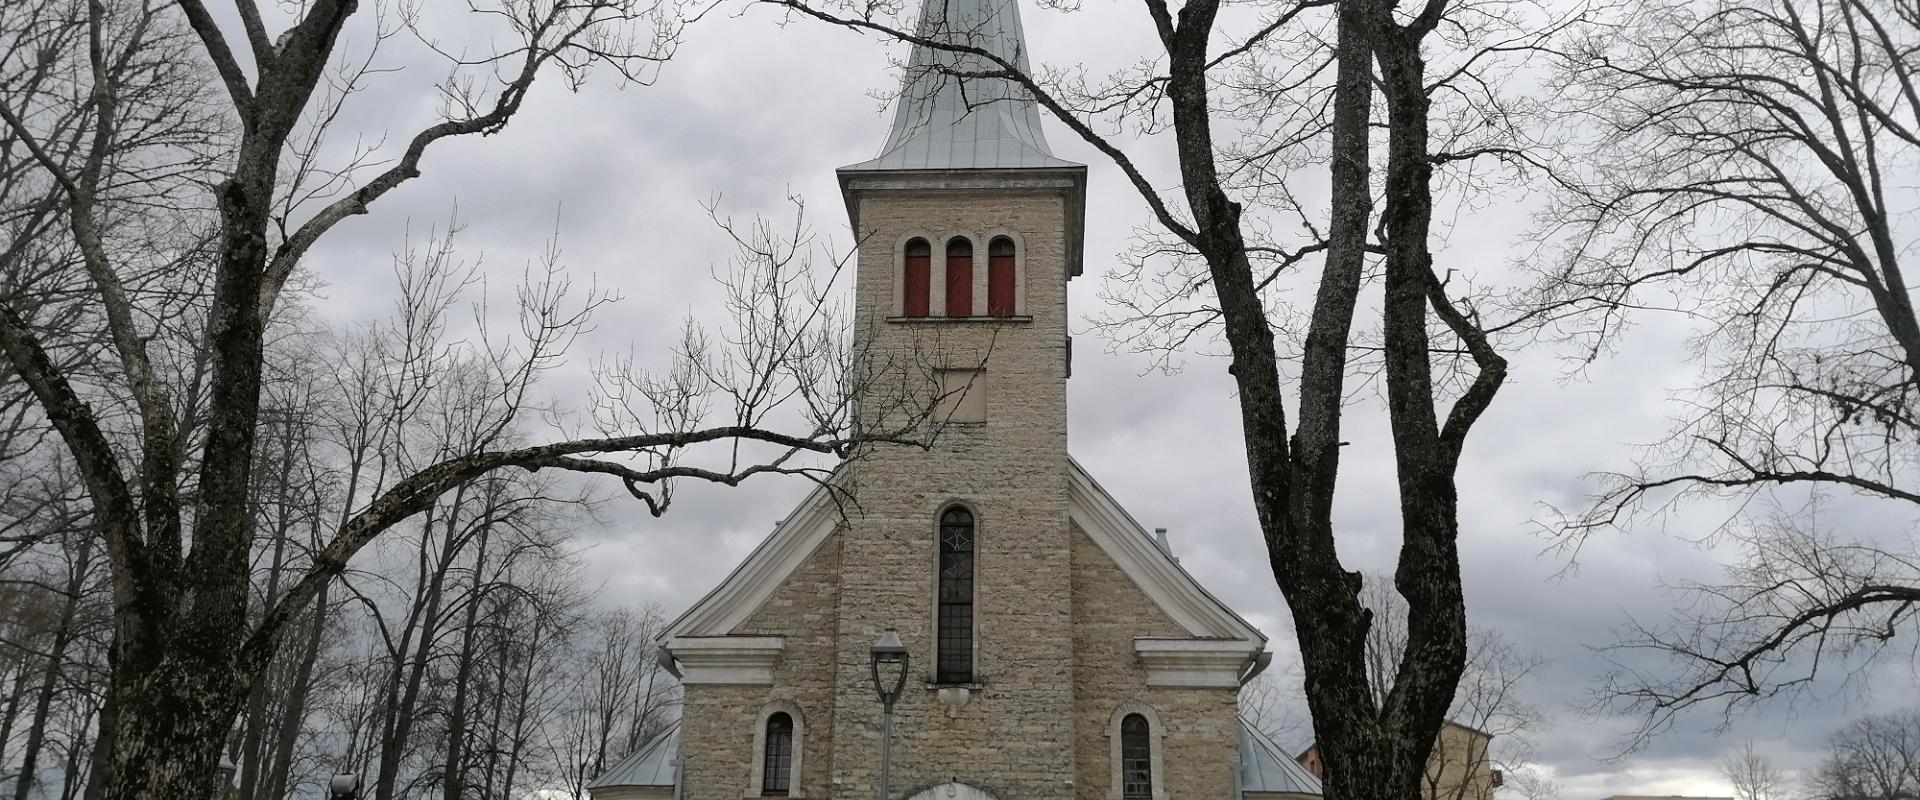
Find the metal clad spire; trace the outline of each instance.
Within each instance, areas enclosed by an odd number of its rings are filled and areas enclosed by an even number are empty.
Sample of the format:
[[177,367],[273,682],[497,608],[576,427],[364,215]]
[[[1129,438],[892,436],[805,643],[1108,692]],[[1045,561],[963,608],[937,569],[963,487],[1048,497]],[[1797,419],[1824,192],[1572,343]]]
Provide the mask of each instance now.
[[[1000,70],[992,60],[979,55],[916,45],[910,56],[890,134],[878,158],[843,168],[847,171],[1055,168],[1079,165],[1053,157],[1042,132],[1038,105],[1029,92],[1017,83],[1001,78],[971,77]],[[1018,66],[1025,73],[1029,63],[1016,0],[925,0],[917,33],[924,38],[982,49]]]

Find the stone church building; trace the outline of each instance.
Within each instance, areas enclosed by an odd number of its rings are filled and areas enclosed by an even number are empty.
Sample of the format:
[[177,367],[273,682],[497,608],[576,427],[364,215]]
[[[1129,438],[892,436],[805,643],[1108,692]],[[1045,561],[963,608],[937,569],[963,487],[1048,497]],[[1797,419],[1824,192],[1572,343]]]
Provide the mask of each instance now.
[[[817,800],[1268,800],[1318,797],[1319,782],[1238,715],[1238,690],[1266,665],[1266,637],[1207,592],[1068,452],[1066,387],[1070,366],[1067,282],[1082,272],[1086,167],[1052,155],[1033,99],[1011,82],[954,77],[991,68],[987,59],[920,46],[912,55],[891,131],[879,157],[837,171],[858,243],[855,312],[858,350],[865,356],[925,364],[946,391],[943,427],[933,448],[884,447],[837,474],[858,502],[841,505],[823,488],[810,495],[716,588],[665,629],[658,643],[685,688],[682,720],[590,784],[595,800],[713,800],[777,797]],[[1023,66],[1027,55],[1016,0],[927,0],[921,32],[932,39],[976,46]],[[883,712],[872,648],[891,630],[905,647],[909,666],[892,717],[885,794],[881,788]]]

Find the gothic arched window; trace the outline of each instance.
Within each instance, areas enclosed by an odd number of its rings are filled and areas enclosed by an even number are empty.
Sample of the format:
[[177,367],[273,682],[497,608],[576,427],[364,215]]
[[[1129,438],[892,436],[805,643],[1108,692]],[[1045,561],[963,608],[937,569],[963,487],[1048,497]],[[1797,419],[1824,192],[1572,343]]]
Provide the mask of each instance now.
[[939,520],[938,618],[936,682],[946,684],[971,683],[973,679],[972,666],[975,533],[974,513],[964,507],[954,506],[943,511]]
[[908,317],[927,317],[930,311],[931,267],[931,249],[927,239],[915,238],[906,243],[902,279],[902,315]]
[[1152,750],[1150,726],[1146,717],[1138,713],[1130,713],[1123,718],[1120,725],[1120,750],[1121,796],[1127,800],[1147,800],[1153,797]]
[[947,243],[946,282],[946,315],[950,317],[963,317],[972,316],[972,302],[973,251],[971,242],[963,237],[954,237]]
[[989,246],[988,291],[988,314],[999,317],[1012,316],[1016,313],[1016,292],[1015,245],[1009,237],[1001,236],[993,239]]
[[776,712],[766,717],[761,788],[762,795],[781,796],[789,794],[792,776],[794,745],[794,722],[792,716],[785,712]]

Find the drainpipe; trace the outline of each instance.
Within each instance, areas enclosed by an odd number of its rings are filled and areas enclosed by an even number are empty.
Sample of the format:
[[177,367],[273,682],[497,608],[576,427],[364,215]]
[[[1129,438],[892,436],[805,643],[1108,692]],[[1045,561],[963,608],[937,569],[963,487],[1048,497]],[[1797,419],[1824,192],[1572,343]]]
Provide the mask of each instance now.
[[1265,671],[1270,665],[1273,656],[1272,652],[1262,651],[1249,659],[1248,665],[1244,668],[1239,682],[1240,686],[1245,686]]

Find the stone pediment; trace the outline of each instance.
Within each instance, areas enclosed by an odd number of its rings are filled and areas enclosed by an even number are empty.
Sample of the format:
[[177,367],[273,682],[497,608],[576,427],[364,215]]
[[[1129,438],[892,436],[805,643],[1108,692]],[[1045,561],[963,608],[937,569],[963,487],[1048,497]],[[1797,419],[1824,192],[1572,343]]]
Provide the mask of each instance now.
[[[1202,656],[1244,664],[1265,648],[1265,636],[1204,589],[1076,461],[1069,459],[1069,517],[1188,638],[1205,641],[1171,647],[1150,643],[1143,648],[1162,660],[1177,658],[1186,663]],[[665,628],[659,639],[664,644],[695,637],[729,637],[840,527],[840,516],[827,489],[817,487],[723,582]]]

